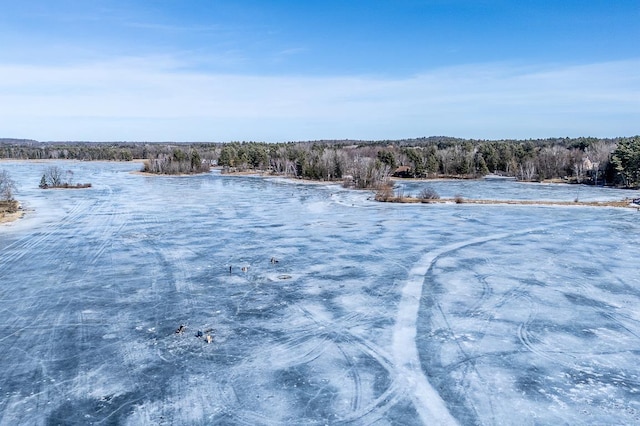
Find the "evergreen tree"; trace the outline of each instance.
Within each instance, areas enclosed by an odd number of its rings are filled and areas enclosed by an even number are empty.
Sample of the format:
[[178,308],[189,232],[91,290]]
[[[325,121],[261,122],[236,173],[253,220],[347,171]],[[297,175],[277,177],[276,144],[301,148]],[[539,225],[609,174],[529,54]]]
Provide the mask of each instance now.
[[43,189],[49,188],[48,187],[48,186],[45,174],[43,174],[40,181],[39,187]]
[[612,158],[612,162],[620,176],[622,177],[624,186],[629,187],[636,187],[640,186],[640,136],[635,136],[635,137],[622,140],[613,153]]

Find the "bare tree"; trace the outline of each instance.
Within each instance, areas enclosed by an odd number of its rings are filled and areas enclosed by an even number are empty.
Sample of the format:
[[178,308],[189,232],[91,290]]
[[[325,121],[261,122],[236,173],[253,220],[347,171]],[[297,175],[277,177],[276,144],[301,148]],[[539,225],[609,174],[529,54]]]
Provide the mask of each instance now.
[[[586,170],[587,170],[585,163],[586,162],[574,162],[573,165],[573,172],[577,183],[582,183],[583,178]],[[590,163],[589,166],[591,166]]]
[[4,170],[0,170],[0,200],[9,201],[13,200],[13,194],[16,189],[15,183],[10,177],[8,172]]
[[612,153],[616,149],[616,144],[602,141],[598,141],[586,148],[585,153],[587,157],[591,162],[591,172],[594,179],[594,184],[598,185],[598,176],[604,174],[609,164],[609,160]]
[[45,170],[43,175],[48,186],[53,187],[60,187],[63,183],[63,171],[57,166],[48,166]]
[[597,163],[601,165],[605,165],[609,160],[611,153],[616,149],[616,144],[602,141],[597,141],[599,142],[595,142],[585,149],[585,152],[590,161],[594,164]]
[[73,185],[74,172],[71,170],[67,170],[66,173],[67,178],[67,182],[69,185]]
[[538,155],[538,172],[543,180],[544,179],[556,177],[562,177],[566,175],[567,169],[566,169],[569,162],[569,150],[560,146],[555,145],[550,147],[546,147],[541,150]]
[[525,181],[532,181],[536,173],[536,169],[535,164],[532,160],[526,160],[524,163],[519,165],[519,169],[518,178]]
[[376,188],[386,183],[391,173],[389,166],[373,159],[374,158],[356,156],[348,167],[348,172],[351,178],[346,182],[346,186],[352,186],[358,189],[365,189]]
[[419,198],[424,201],[429,200],[436,200],[440,198],[440,196],[436,190],[432,187],[431,186],[427,186],[421,190],[418,196],[418,198]]

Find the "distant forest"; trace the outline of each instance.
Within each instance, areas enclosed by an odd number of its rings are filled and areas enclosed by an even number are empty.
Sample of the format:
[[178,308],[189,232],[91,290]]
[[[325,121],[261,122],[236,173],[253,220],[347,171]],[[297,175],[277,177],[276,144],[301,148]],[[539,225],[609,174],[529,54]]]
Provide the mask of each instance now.
[[[0,139],[0,158],[23,159],[62,159],[128,161],[135,159],[151,160],[147,164],[169,163],[173,160],[190,164],[192,169],[199,169],[199,163],[221,166],[224,171],[264,171],[287,176],[314,180],[341,181],[358,188],[373,188],[391,176],[410,178],[476,178],[491,174],[514,177],[524,181],[561,180],[568,182],[636,188],[640,187],[640,136],[603,139],[587,137],[526,140],[478,140],[441,137],[378,141],[336,140],[278,143],[244,142],[215,143],[123,142],[40,142],[32,140]],[[183,170],[174,163],[171,170]]]

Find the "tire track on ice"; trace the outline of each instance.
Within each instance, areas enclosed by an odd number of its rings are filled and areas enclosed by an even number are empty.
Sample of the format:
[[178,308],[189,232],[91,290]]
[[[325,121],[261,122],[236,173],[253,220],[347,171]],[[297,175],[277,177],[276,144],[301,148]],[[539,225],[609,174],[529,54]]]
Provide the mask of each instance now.
[[[334,321],[328,321],[317,317],[302,305],[296,306],[310,322],[291,330],[287,339],[272,346],[265,355],[272,361],[271,368],[277,370],[303,365],[313,365],[322,355],[333,356],[347,364],[343,374],[350,384],[341,389],[350,401],[345,411],[333,413],[338,417],[331,420],[331,424],[374,424],[385,419],[385,414],[406,397],[401,388],[390,354],[369,340],[351,332],[347,328],[366,319],[359,313],[350,313]],[[229,377],[228,389],[224,392],[220,391],[220,410],[225,413],[238,424],[250,425],[257,424],[284,425],[291,424],[291,420],[267,415],[255,410],[244,407],[244,398],[236,393],[233,383],[245,368],[239,368],[238,372]],[[366,357],[377,364],[387,374],[388,382],[385,389],[378,393],[367,387],[372,385],[363,383],[361,375],[364,367],[366,373],[369,369],[360,365],[356,358]],[[305,417],[301,422],[308,424],[323,424],[321,420],[311,417]],[[317,390],[316,397],[322,393],[324,388]]]
[[70,211],[55,222],[46,224],[37,233],[30,233],[4,248],[0,254],[0,273],[13,263],[28,254],[31,255],[44,251],[42,244],[54,235],[60,232],[60,227],[74,221],[90,208],[95,203],[90,200],[84,200],[75,204]]
[[[381,420],[390,409],[404,397],[400,390],[400,381],[393,366],[392,357],[382,349],[369,340],[361,337],[351,332],[346,328],[338,327],[336,323],[328,323],[317,318],[309,311],[302,306],[298,305],[303,314],[324,330],[334,329],[330,332],[324,331],[320,333],[328,341],[335,344],[349,366],[349,374],[354,382],[354,394],[351,399],[351,408],[352,412],[342,416],[336,423],[343,424],[364,421],[368,424]],[[362,385],[358,368],[350,358],[342,344],[337,342],[342,342],[367,355],[377,362],[379,366],[387,372],[390,382],[387,388],[375,398],[364,403],[362,399]],[[362,315],[355,313],[351,313],[340,318],[339,324],[354,324]]]
[[[459,422],[452,416],[446,404],[440,395],[430,383],[422,370],[416,342],[417,330],[417,324],[423,287],[427,273],[432,269],[436,261],[443,255],[471,246],[540,231],[547,227],[493,235],[450,244],[439,249],[425,253],[411,269],[402,291],[392,339],[393,358],[398,377],[404,378],[404,386],[409,390],[410,396],[421,419],[426,424],[453,425]],[[442,314],[446,321],[445,313],[440,310]]]

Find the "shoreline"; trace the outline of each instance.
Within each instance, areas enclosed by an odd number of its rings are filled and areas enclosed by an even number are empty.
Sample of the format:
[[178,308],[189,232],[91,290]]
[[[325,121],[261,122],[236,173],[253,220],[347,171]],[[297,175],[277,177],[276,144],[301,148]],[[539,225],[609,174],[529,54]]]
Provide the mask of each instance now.
[[627,208],[634,208],[640,210],[640,206],[634,204],[631,199],[608,201],[564,201],[542,200],[503,200],[446,198],[436,199],[423,199],[411,197],[393,197],[386,200],[378,198],[373,198],[378,202],[386,203],[409,204],[466,204],[489,205],[514,205],[537,206],[565,206],[588,207],[604,207]]
[[[377,202],[405,204],[462,204],[485,205],[538,206],[587,207],[602,207],[635,209],[640,211],[640,205],[634,203],[631,198],[620,200],[596,201],[566,201],[544,200],[504,200],[461,198],[422,199],[415,197],[391,197],[384,199],[377,196],[369,198]],[[139,170],[129,172],[129,173],[143,176],[187,177],[199,175],[206,175],[218,169],[220,176],[240,177],[249,176],[270,179],[281,179],[291,183],[309,185],[342,185],[342,180],[335,180],[331,181],[304,179],[274,173],[262,170],[252,170],[224,172],[222,167],[211,167],[210,171],[202,173],[171,175],[150,173]],[[0,202],[0,226],[10,224],[24,217],[26,213],[19,202],[15,201],[15,206],[7,202]],[[423,178],[406,178],[390,177],[391,182],[413,181],[418,182],[441,181],[455,181],[459,179],[449,177]],[[522,183],[531,183],[577,185],[581,184],[562,181],[547,180],[540,182],[518,182]],[[91,188],[90,184],[84,184],[88,186],[79,186],[57,187],[48,189],[78,189]],[[22,161],[44,162],[52,160],[17,160]],[[485,179],[481,177],[467,180],[481,181]],[[145,160],[136,159],[131,161],[137,163]],[[367,191],[376,191],[373,189],[363,189]]]
[[[15,211],[9,211],[7,206],[0,206],[1,210],[0,211],[0,226],[8,224],[16,221],[22,218],[26,213],[22,208],[21,204],[15,200]],[[4,204],[7,202],[2,202],[0,204]]]
[[335,180],[331,181],[323,180],[316,180],[300,178],[279,174],[275,174],[265,171],[245,171],[223,172],[221,167],[212,167],[212,170],[220,170],[220,176],[240,177],[249,176],[253,176],[268,179],[283,179],[295,183],[299,183],[315,185],[341,185],[344,180]]
[[206,175],[212,173],[210,172],[212,171],[187,174],[184,173],[180,174],[170,174],[156,173],[146,172],[141,170],[138,170],[134,171],[130,171],[129,174],[145,176],[171,177],[186,177]]
[[[633,204],[632,199],[601,201],[565,201],[543,200],[502,200],[458,198],[447,198],[423,200],[423,199],[411,197],[392,197],[386,200],[374,196],[372,199],[377,202],[405,204],[464,204],[487,205],[507,205],[540,206],[591,207],[602,207],[627,208],[640,210],[640,205]],[[273,174],[263,171],[244,171],[240,172],[233,172],[221,173],[221,175],[232,176],[252,176],[264,178],[281,178],[293,183],[309,184],[314,185],[340,185],[342,181],[322,181],[296,178],[288,176]],[[421,182],[438,181],[456,181],[461,179],[451,178],[403,178],[391,177],[390,180],[394,182],[400,181],[417,181]],[[544,184],[585,185],[583,184],[546,180],[547,181],[535,182],[514,181],[518,183]],[[479,178],[468,178],[464,180],[484,181],[483,177]],[[375,191],[375,189],[354,189],[357,191]],[[220,171],[221,168],[214,168]]]
[[27,212],[21,211],[13,213],[0,213],[0,226],[9,224],[14,222],[22,218],[23,218],[26,213]]
[[[457,176],[448,175],[442,176],[422,178],[401,177],[389,176],[389,181],[394,182],[446,182],[469,181],[492,181],[507,180],[522,184],[564,185],[574,186],[573,185],[592,187],[596,186],[583,182],[577,182],[565,179],[556,178],[530,181],[518,180],[514,177],[504,177],[494,178],[485,176],[475,177]],[[342,184],[343,179],[337,180],[316,180],[299,178],[278,174],[273,174],[272,172],[261,170],[248,170],[242,171],[224,172],[222,167],[218,166],[212,166],[211,170],[220,170],[220,175],[231,176],[254,176],[268,178],[281,178],[290,180],[293,182],[302,182],[314,184]],[[620,189],[633,190],[633,188],[626,188],[609,185],[597,185],[597,187],[612,189]],[[368,188],[364,190],[374,190],[377,188]]]

